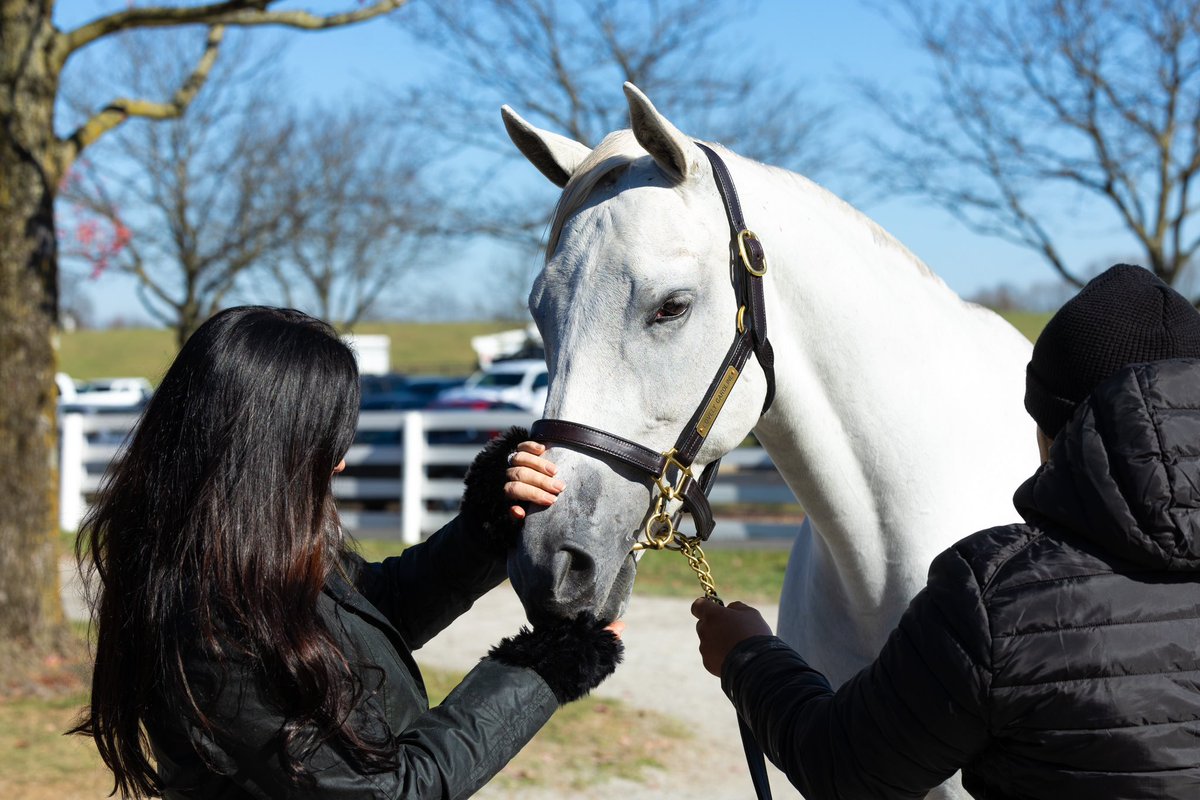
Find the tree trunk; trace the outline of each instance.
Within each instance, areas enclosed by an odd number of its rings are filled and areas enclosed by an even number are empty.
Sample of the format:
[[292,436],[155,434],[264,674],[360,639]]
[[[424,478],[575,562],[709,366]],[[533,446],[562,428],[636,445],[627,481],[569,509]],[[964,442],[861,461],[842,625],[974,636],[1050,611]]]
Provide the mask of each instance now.
[[175,327],[176,345],[177,350],[181,349],[193,333],[207,318],[202,308],[200,300],[196,298],[193,288],[189,288],[187,298],[178,307],[177,319]]
[[0,2],[0,388],[0,640],[41,646],[61,630],[63,617],[58,578],[57,426],[56,421],[57,253],[53,213],[58,169],[52,123],[58,76],[49,65],[50,21],[42,3],[12,2]]

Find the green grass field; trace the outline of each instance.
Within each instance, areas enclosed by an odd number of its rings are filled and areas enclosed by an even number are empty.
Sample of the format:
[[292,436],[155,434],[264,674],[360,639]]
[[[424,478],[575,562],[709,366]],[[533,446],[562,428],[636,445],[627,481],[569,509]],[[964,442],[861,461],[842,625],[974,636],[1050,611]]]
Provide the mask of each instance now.
[[[172,331],[150,329],[118,329],[114,330],[64,333],[61,340],[60,370],[78,379],[124,376],[144,376],[156,385],[176,352]],[[511,329],[522,324],[517,322],[476,322],[472,323],[370,323],[359,326],[355,331],[364,334],[388,334],[391,338],[391,366],[394,371],[413,374],[466,375],[476,367],[475,355],[470,345],[470,337]],[[1048,320],[1049,314],[1026,312],[1003,312],[1003,316],[1032,341]]]
[[[146,377],[156,385],[177,352],[172,331],[149,329],[116,329],[63,333],[61,341],[59,369],[78,380],[106,377],[129,376]],[[512,329],[522,324],[517,322],[475,322],[471,323],[370,323],[359,326],[354,332],[365,334],[388,334],[391,339],[391,363],[393,371],[417,374],[466,375],[476,368],[476,358],[470,344],[471,337]]]
[[1000,314],[1004,318],[1031,341],[1035,341],[1049,320],[1051,313],[1047,312],[1005,311]]

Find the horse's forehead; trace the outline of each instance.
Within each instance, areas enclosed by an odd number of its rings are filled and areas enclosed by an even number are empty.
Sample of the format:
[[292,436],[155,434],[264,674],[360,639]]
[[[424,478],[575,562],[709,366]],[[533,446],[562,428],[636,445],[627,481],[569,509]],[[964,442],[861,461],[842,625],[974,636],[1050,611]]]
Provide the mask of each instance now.
[[653,278],[663,263],[690,256],[696,256],[713,245],[709,221],[703,213],[703,189],[689,184],[674,185],[647,158],[622,171],[611,184],[599,183],[586,202],[564,221],[556,249],[547,262],[547,272],[573,283],[593,278],[602,272],[610,279],[635,281],[645,277]]
[[563,346],[582,347],[582,340],[610,340],[613,328],[626,324],[631,310],[647,294],[660,294],[664,288],[678,289],[705,279],[695,270],[698,263],[724,264],[723,211],[715,188],[695,179],[679,184],[668,178],[648,156],[628,161],[600,177],[586,194],[571,198],[576,207],[562,221],[554,247],[530,295],[530,308],[543,333]]

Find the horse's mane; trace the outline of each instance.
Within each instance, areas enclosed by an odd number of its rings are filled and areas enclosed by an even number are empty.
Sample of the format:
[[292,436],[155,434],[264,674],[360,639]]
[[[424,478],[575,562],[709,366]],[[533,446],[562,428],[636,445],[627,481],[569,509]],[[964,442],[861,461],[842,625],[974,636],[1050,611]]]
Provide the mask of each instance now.
[[902,255],[922,276],[940,283],[945,283],[929,266],[900,241],[876,221],[845,199],[804,175],[777,166],[754,162],[784,181],[790,181],[809,193],[815,192],[827,199],[832,207],[838,208],[845,214],[861,224],[871,236],[878,247],[895,251]]
[[[637,159],[647,155],[630,130],[619,130],[607,135],[578,166],[566,185],[555,208],[549,231],[546,252],[547,258],[556,251],[563,225],[572,213],[580,209],[598,184],[616,171],[630,165]],[[864,226],[878,246],[894,250],[903,255],[922,276],[940,283],[944,283],[925,263],[875,221],[842,198],[802,175],[783,168],[758,162],[752,162],[783,180],[791,182],[807,192],[816,191],[827,198],[831,206],[839,208]],[[719,145],[710,145],[732,155],[737,155]]]

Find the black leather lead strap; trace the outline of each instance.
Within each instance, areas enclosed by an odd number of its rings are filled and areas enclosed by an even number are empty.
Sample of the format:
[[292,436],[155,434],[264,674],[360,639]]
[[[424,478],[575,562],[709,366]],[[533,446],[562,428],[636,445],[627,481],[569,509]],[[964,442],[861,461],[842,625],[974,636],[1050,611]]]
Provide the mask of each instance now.
[[772,800],[772,794],[765,762],[765,757],[754,736],[753,732],[739,713],[738,716],[739,729],[749,772],[758,800]]
[[710,147],[697,142],[710,161],[715,181],[723,201],[731,231],[730,255],[731,275],[739,308],[739,329],[731,346],[699,405],[675,444],[676,460],[689,467],[701,448],[725,400],[732,391],[752,351],[755,355],[766,377],[767,387],[762,413],[767,411],[773,402],[775,391],[773,351],[767,338],[762,276],[766,269],[766,258],[760,242],[745,225],[738,196],[724,162]]
[[534,441],[567,444],[599,455],[602,461],[607,456],[618,460],[644,473],[659,475],[666,463],[665,457],[660,453],[618,436],[583,424],[555,419],[540,419],[534,422],[530,430],[530,436]]

